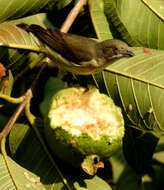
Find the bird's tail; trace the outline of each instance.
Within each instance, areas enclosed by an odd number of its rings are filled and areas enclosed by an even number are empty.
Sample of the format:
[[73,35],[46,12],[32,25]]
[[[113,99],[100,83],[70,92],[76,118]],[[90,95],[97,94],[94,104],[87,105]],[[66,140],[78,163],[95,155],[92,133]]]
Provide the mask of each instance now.
[[55,29],[51,30],[52,29],[45,29],[42,27],[38,25],[32,24],[33,25],[24,24],[26,23],[22,23],[17,25],[20,29],[21,28],[26,31],[29,32],[33,33],[36,37],[44,43],[58,52],[61,53],[63,52],[63,47],[64,41],[62,36],[63,34],[59,31]]
[[26,31],[29,32],[30,32],[29,29],[30,25],[23,23],[19,23],[21,24],[17,24],[17,27],[21,28]]
[[43,37],[44,34],[47,34],[46,30],[40,26],[39,25],[35,25],[35,24],[30,25],[23,23],[21,23],[16,26],[20,28],[21,28],[26,31],[29,32],[33,33],[33,34],[39,38],[40,38],[41,33]]

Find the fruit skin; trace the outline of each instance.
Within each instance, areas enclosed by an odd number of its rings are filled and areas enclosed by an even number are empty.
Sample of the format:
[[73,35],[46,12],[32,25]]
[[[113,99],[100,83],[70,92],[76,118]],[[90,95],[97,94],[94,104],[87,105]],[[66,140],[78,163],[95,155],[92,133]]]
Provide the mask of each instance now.
[[[106,135],[101,136],[99,139],[95,139],[86,133],[82,133],[81,135],[73,135],[69,132],[64,129],[60,126],[54,126],[52,120],[52,114],[50,114],[52,109],[55,109],[55,105],[56,107],[58,102],[59,104],[63,101],[65,97],[69,96],[75,91],[79,90],[83,90],[84,92],[84,88],[80,87],[79,88],[75,87],[77,88],[70,88],[59,91],[58,93],[53,96],[50,102],[49,106],[49,110],[45,118],[45,127],[44,129],[46,138],[49,145],[51,149],[57,156],[63,160],[72,164],[73,166],[78,167],[83,161],[86,156],[91,155],[98,155],[102,161],[103,160],[108,159],[112,154],[114,152],[121,146],[124,133],[124,122],[120,109],[116,106],[114,104],[112,99],[102,93],[103,97],[107,98],[107,104],[113,108],[111,109],[115,109],[117,115],[117,119],[120,124],[118,136],[113,138]],[[93,93],[99,93],[97,89],[94,87],[90,87],[89,90]]]

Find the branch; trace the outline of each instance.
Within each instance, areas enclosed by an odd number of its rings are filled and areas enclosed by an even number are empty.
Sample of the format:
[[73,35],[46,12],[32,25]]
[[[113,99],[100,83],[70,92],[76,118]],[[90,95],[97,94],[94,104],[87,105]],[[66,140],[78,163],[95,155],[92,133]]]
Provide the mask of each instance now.
[[86,5],[87,0],[79,0],[78,2],[70,12],[67,17],[60,30],[62,32],[67,33],[74,21],[79,13],[81,9],[84,5],[85,3]]
[[27,104],[29,103],[32,97],[32,93],[31,89],[28,89],[24,96],[25,97],[24,100],[19,106],[15,112],[11,117],[10,119],[0,134],[0,139],[7,137],[7,136],[11,130],[13,126],[20,114],[22,112],[26,105]]
[[18,107],[14,114],[13,114],[8,122],[0,134],[0,141],[2,138],[6,138],[19,116],[26,106],[28,103],[29,105],[33,96],[34,91],[40,77],[40,76],[44,69],[46,65],[48,64],[44,63],[41,68],[39,72],[36,77],[31,86],[26,92],[24,96],[24,100],[23,101]]

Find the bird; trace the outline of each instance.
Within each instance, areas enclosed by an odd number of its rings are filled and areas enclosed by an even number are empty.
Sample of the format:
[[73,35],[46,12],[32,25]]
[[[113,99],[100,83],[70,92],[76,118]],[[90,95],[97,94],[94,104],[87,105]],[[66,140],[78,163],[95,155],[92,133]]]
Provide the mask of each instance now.
[[56,29],[45,29],[39,25],[33,24],[29,25],[25,23],[21,23],[16,26],[22,29],[29,33],[29,32],[39,39],[42,43],[46,45],[47,49],[46,51],[44,47],[43,53],[45,53],[47,57],[49,57],[61,68],[67,71],[71,72],[75,74],[86,75],[93,74],[102,71],[106,67],[111,64],[116,60],[123,57],[133,57],[134,53],[130,49],[130,48],[126,43],[121,40],[117,39],[110,39],[99,42],[90,38],[74,34],[61,32],[60,30]]

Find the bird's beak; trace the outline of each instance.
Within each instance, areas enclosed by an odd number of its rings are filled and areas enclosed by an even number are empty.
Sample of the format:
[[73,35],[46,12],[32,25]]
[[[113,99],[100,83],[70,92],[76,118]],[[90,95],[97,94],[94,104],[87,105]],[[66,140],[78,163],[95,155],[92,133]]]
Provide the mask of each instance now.
[[126,50],[122,51],[119,53],[126,57],[133,57],[135,55],[132,51]]

